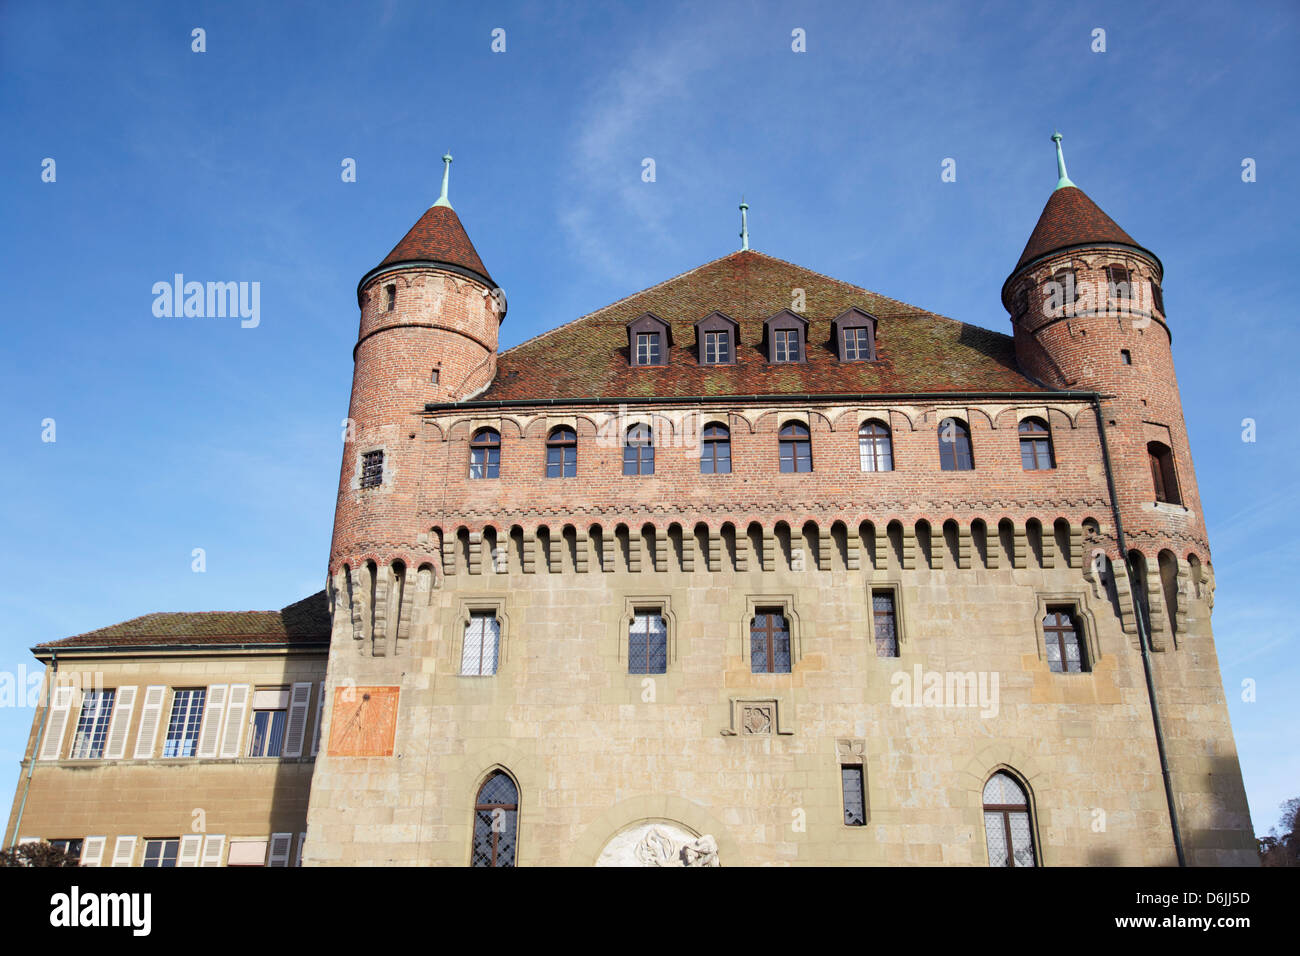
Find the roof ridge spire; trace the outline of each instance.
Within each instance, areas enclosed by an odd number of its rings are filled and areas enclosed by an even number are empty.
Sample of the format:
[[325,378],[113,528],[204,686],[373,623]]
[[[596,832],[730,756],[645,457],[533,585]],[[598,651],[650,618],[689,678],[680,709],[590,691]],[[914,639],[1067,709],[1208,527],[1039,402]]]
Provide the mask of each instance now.
[[452,156],[449,151],[443,155],[442,160],[444,164],[440,195],[433,205],[440,206],[448,208],[452,208],[448,198],[449,176],[450,165],[453,160]]
[[1069,178],[1067,174],[1065,162],[1061,145],[1062,135],[1059,131],[1055,131],[1051,137],[1055,144],[1057,159],[1058,181],[1056,189],[1060,189],[1064,187],[1074,187],[1075,185]]

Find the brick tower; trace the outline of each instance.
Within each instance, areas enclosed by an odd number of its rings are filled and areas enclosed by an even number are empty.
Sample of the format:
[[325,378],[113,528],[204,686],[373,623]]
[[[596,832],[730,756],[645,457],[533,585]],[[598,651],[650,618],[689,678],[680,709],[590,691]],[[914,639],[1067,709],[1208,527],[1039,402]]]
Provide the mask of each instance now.
[[[1016,266],[1002,288],[1003,302],[1011,314],[1017,358],[1025,372],[1053,387],[1100,392],[1118,503],[1129,550],[1142,553],[1154,573],[1158,560],[1168,585],[1185,570],[1199,588],[1208,569],[1208,542],[1171,351],[1171,336],[1161,296],[1163,265],[1156,255],[1138,244],[1067,177],[1059,133],[1055,135],[1059,179]],[[1160,602],[1153,602],[1150,613],[1160,614]]]
[[504,302],[450,203],[447,194],[451,155],[445,155],[441,195],[380,264],[364,275],[359,283],[360,329],[354,352],[354,373],[330,558],[330,596],[336,609],[335,640],[345,631],[366,643],[366,653],[381,656],[398,652],[410,614],[410,595],[403,601],[407,572],[421,570],[420,591],[428,590],[437,566],[437,550],[418,529],[418,497],[423,463],[417,411],[427,402],[463,400],[490,383],[495,373],[499,326],[504,317]]

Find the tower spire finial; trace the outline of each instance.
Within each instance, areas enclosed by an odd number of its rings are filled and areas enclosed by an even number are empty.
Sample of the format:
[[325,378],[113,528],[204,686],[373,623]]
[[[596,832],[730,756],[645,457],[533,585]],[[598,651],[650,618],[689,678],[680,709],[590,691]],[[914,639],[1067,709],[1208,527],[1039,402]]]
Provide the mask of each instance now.
[[741,214],[741,228],[740,237],[742,240],[742,247],[741,251],[745,251],[749,250],[749,241],[747,225],[747,211],[749,207],[742,194],[742,201],[739,207]]
[[1056,147],[1058,174],[1058,183],[1055,188],[1071,187],[1075,185],[1068,177],[1061,144],[1063,137],[1057,130],[1051,137],[1054,142]]
[[433,205],[452,208],[448,198],[449,175],[450,165],[453,159],[451,154],[448,152],[443,155],[442,160],[444,164],[440,196]]

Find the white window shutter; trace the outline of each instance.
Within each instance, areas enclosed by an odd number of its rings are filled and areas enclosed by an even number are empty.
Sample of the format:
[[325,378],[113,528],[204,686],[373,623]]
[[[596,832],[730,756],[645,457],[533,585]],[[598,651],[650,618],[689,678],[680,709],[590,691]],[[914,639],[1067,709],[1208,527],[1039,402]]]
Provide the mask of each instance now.
[[137,836],[118,836],[115,846],[112,859],[112,867],[127,867],[132,866]]
[[153,757],[158,730],[161,722],[163,704],[167,688],[165,685],[151,685],[146,688],[144,696],[140,723],[134,755],[135,759],[148,759]]
[[286,723],[284,745],[282,751],[284,757],[301,757],[304,742],[312,687],[312,682],[293,683],[292,687]]
[[240,748],[243,738],[244,727],[247,722],[247,707],[253,690],[250,684],[231,684],[226,709],[225,724],[222,735],[220,757],[229,758],[242,756]]
[[323,711],[326,694],[326,682],[322,681],[319,686],[319,694],[317,704],[315,720],[315,727],[311,752],[311,756],[316,756],[319,752],[321,742],[323,733]]
[[101,867],[107,838],[103,836],[89,836],[84,839],[82,852],[79,864],[84,867]]
[[208,686],[205,698],[205,706],[200,733],[198,752],[199,758],[214,758],[218,756],[221,732],[230,685],[218,684]]
[[198,867],[203,843],[203,836],[199,834],[193,834],[180,837],[177,867]]
[[288,867],[292,843],[292,833],[272,833],[270,841],[269,859],[268,866],[273,867]]
[[295,865],[296,867],[301,868],[303,864],[302,862],[306,836],[307,834],[304,832],[298,834],[298,847]]
[[62,751],[62,742],[65,735],[71,709],[78,694],[76,688],[69,686],[56,686],[53,690],[52,700],[39,755],[40,760],[58,760]]
[[218,867],[222,865],[225,835],[205,835],[201,863],[201,867]]
[[125,755],[127,738],[138,688],[133,685],[118,687],[107,733],[104,755],[106,759],[121,760]]

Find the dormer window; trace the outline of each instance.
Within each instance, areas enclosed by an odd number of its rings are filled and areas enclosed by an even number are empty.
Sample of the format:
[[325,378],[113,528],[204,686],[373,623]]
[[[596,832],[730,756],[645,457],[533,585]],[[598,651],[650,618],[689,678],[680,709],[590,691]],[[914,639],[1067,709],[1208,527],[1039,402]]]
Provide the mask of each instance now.
[[661,365],[660,333],[655,332],[649,333],[636,333],[636,365]]
[[671,346],[671,331],[668,323],[650,313],[646,313],[628,324],[629,363],[634,366],[663,366],[668,364],[669,347]]
[[711,331],[705,333],[705,364],[728,364],[731,360],[730,335],[729,331]]
[[779,329],[774,332],[775,337],[773,355],[773,362],[800,362],[799,330],[787,329]]
[[788,310],[784,310],[765,322],[768,346],[768,362],[773,363],[795,363],[804,361],[806,350],[806,340],[807,320]]
[[736,360],[736,351],[739,341],[739,326],[735,321],[719,312],[715,312],[695,324],[698,348],[698,360],[701,365],[720,365],[733,364]]
[[876,361],[875,336],[876,318],[863,310],[855,307],[844,312],[833,321],[832,330],[839,359],[845,362]]

